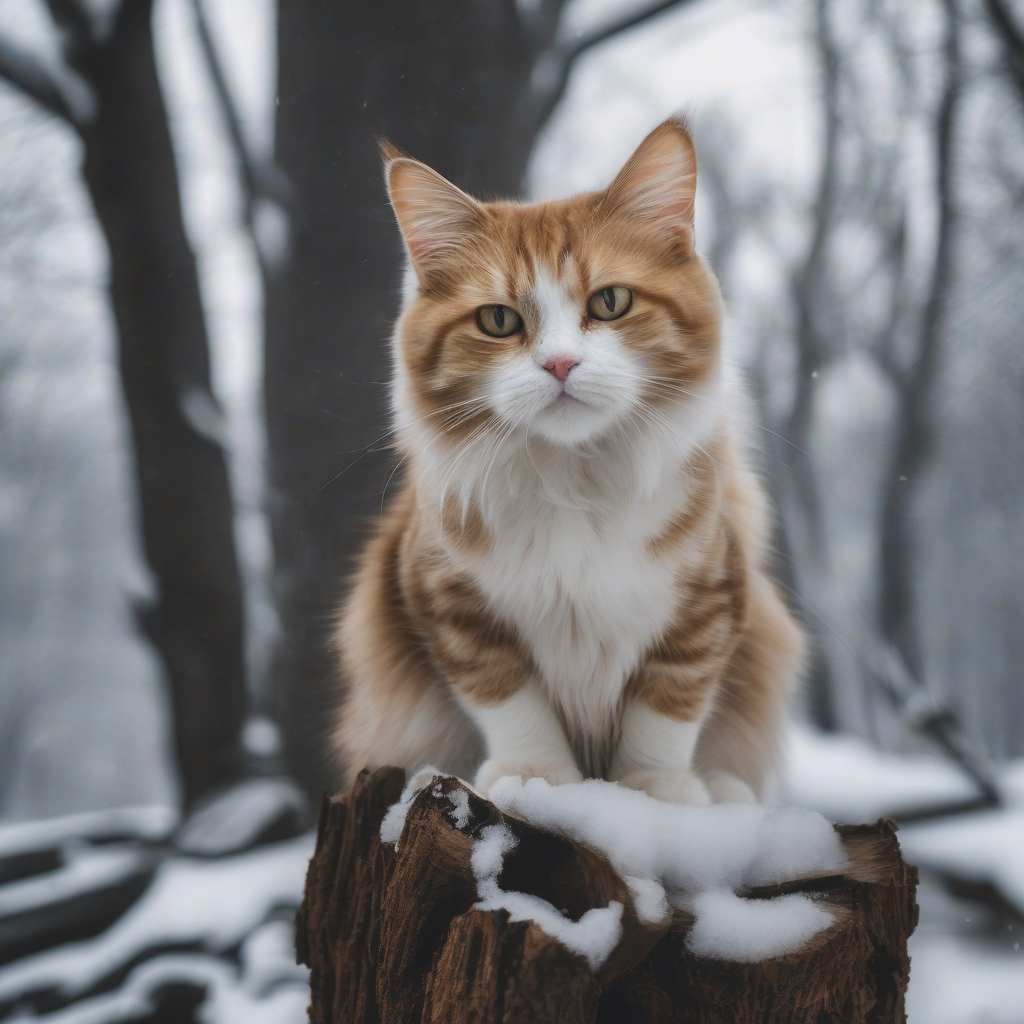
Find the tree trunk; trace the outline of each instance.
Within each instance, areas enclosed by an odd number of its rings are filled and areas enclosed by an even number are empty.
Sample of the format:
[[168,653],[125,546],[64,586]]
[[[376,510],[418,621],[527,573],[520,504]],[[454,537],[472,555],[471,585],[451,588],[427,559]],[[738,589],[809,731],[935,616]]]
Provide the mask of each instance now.
[[[690,920],[680,912],[660,926],[645,925],[636,916],[627,886],[601,854],[504,815],[451,778],[422,791],[410,808],[398,847],[379,841],[380,825],[387,807],[399,797],[405,778],[400,770],[362,772],[346,800],[324,800],[304,901],[297,922],[298,959],[312,967],[310,1024],[671,1024],[744,1024],[769,1020],[776,1024],[887,1024],[905,1021],[904,997],[909,971],[906,941],[916,924],[916,871],[902,863],[891,821],[858,827],[838,826],[852,864],[845,876],[802,880],[747,895],[761,899],[793,891],[813,892],[833,907],[837,923],[796,953],[753,964],[698,958],[685,947]],[[574,919],[615,899],[624,904],[622,939],[603,966],[593,973],[586,962],[530,922],[510,922],[506,911],[476,911],[476,885],[470,862],[473,839],[486,824],[506,823],[520,842],[504,863],[501,887],[540,895]],[[460,826],[452,823],[453,792],[466,791],[469,810]]]
[[920,342],[914,364],[896,379],[900,403],[892,455],[886,479],[881,512],[878,619],[881,632],[899,651],[910,672],[919,679],[924,679],[924,662],[915,610],[915,549],[919,531],[911,518],[915,489],[927,467],[934,444],[932,414],[945,318],[954,281],[954,240],[956,213],[954,191],[956,123],[963,85],[960,17],[955,0],[942,0],[946,21],[944,52],[945,82],[936,118],[935,139],[935,163],[938,228],[934,261],[927,299],[922,314]]
[[325,741],[337,703],[335,660],[329,645],[333,615],[360,541],[383,507],[382,491],[395,464],[387,439],[388,336],[399,304],[401,241],[387,205],[376,138],[382,135],[480,197],[512,197],[520,188],[537,125],[529,102],[531,69],[538,50],[551,40],[558,3],[537,6],[544,25],[526,28],[515,4],[498,0],[447,0],[425,3],[397,0],[345,5],[333,0],[288,0],[279,10],[279,102],[276,131],[277,162],[292,183],[296,205],[290,262],[269,285],[267,299],[266,403],[270,453],[271,515],[276,561],[275,595],[284,633],[274,669],[274,685],[293,772],[312,790],[321,791],[330,775]]
[[152,0],[123,0],[109,35],[98,42],[69,45],[69,59],[95,90],[99,108],[95,119],[80,130],[85,144],[84,176],[110,251],[110,291],[117,328],[121,377],[133,437],[145,557],[155,577],[157,595],[139,616],[163,659],[171,690],[176,751],[187,805],[231,779],[240,770],[238,741],[246,702],[241,591],[234,543],[232,505],[225,457],[217,432],[220,414],[211,393],[208,348],[195,261],[184,232],[174,154],[155,64],[151,30]]

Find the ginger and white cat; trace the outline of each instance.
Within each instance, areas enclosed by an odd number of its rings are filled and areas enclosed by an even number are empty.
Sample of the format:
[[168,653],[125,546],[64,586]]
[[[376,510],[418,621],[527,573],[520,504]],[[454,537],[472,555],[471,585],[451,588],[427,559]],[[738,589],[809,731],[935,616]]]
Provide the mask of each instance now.
[[393,410],[405,481],[367,548],[341,618],[340,640],[347,690],[335,742],[350,775],[366,766],[436,767],[472,779],[483,792],[502,775],[540,776],[556,784],[599,775],[672,802],[755,800],[777,752],[783,711],[801,656],[801,635],[764,570],[768,524],[764,495],[737,442],[721,354],[722,301],[714,276],[693,245],[696,157],[685,123],[673,118],[652,131],[608,189],[562,201],[525,205],[477,202],[421,163],[389,149],[385,153],[388,187],[410,260],[402,311],[394,336]]

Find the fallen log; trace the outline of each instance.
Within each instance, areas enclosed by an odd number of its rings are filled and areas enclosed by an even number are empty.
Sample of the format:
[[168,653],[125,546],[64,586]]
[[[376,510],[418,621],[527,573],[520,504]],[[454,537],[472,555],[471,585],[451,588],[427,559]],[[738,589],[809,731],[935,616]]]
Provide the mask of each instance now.
[[[910,970],[906,943],[917,922],[916,870],[902,861],[891,820],[863,826],[835,826],[848,862],[840,873],[799,877],[742,891],[744,900],[771,901],[792,893],[807,894],[831,915],[831,924],[795,951],[750,962],[702,955],[690,948],[695,916],[678,907],[655,922],[638,912],[638,893],[599,851],[504,813],[453,778],[437,777],[409,803],[397,843],[381,841],[381,823],[401,795],[406,778],[399,769],[362,772],[345,798],[324,799],[303,904],[297,919],[297,957],[311,968],[310,1024],[719,1024],[790,1024],[892,1024],[905,1021],[904,996]],[[546,901],[553,917],[571,924],[602,908],[616,908],[621,926],[614,947],[602,960],[573,949],[533,920],[517,920],[506,909],[480,909],[480,865],[472,860],[488,827],[502,825],[512,834],[496,881],[501,891]]]

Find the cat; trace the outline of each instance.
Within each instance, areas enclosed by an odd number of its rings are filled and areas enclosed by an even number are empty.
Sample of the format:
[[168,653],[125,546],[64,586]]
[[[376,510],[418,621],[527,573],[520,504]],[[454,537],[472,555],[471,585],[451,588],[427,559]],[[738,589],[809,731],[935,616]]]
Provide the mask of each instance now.
[[388,190],[408,254],[402,309],[393,337],[392,406],[405,479],[365,551],[340,618],[339,641],[346,690],[334,744],[350,779],[360,768],[390,764],[411,771],[428,764],[471,780],[483,794],[501,776],[541,777],[556,785],[600,776],[666,801],[691,804],[758,800],[777,756],[784,710],[802,658],[802,635],[766,571],[769,518],[763,489],[749,467],[721,344],[723,305],[716,278],[694,246],[695,150],[685,121],[677,116],[655,128],[605,190],[533,205],[475,201],[425,165],[382,143]]

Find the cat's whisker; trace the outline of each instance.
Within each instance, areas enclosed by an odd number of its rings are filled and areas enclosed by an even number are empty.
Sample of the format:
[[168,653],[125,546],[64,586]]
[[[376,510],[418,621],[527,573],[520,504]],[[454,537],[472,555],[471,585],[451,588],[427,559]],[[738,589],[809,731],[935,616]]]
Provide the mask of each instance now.
[[362,448],[346,454],[354,454],[357,450],[360,454],[336,474],[319,487],[316,492],[318,494],[334,483],[358,463],[363,458],[375,450],[374,446],[389,436],[393,435],[397,432],[397,428],[393,428],[387,431],[374,441]]
[[[366,445],[343,454],[359,454],[356,458],[318,488],[316,493],[319,493],[336,482],[367,455],[373,453],[381,442],[400,433],[401,427],[396,426],[391,428]],[[460,406],[477,405],[486,406],[487,400],[483,398],[474,398],[446,406],[422,416],[412,418],[409,422],[413,424],[424,424],[431,418],[442,415]],[[461,418],[454,419],[442,425],[445,429],[451,430],[472,418],[478,411],[474,409],[469,415],[460,414]],[[400,466],[407,456],[403,456],[398,465]],[[388,483],[394,475],[393,470]]]
[[486,494],[488,477],[501,452],[501,448],[507,438],[513,433],[516,428],[515,423],[509,423],[507,428],[497,436],[491,452],[488,453],[488,461],[486,469],[482,477],[480,485],[481,498]]
[[[447,454],[449,461],[448,470],[442,481],[440,492],[443,502],[449,491],[449,486],[462,461],[473,452],[479,441],[490,439],[490,444],[484,451],[484,459],[489,459],[492,449],[497,449],[506,434],[501,425],[496,433],[491,422],[483,424],[460,443],[452,452]],[[463,504],[465,504],[465,495],[463,495]]]
[[731,417],[772,435],[817,463],[821,463],[814,455],[784,436],[768,427],[756,418],[743,415],[734,408],[713,399],[709,396],[685,388],[672,378],[653,376],[647,376],[645,380],[654,384],[664,391],[673,391],[679,394],[706,402],[727,412]]
[[388,489],[392,480],[405,461],[409,458],[409,453],[406,453],[396,464],[388,478],[382,493],[380,509],[380,520],[383,521],[385,501]]
[[452,452],[447,453],[449,461],[446,474],[441,478],[441,485],[439,491],[442,503],[446,500],[452,478],[457,470],[462,459],[471,452],[479,439],[487,433],[487,425],[485,424],[473,432],[460,442]]

